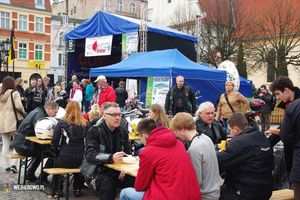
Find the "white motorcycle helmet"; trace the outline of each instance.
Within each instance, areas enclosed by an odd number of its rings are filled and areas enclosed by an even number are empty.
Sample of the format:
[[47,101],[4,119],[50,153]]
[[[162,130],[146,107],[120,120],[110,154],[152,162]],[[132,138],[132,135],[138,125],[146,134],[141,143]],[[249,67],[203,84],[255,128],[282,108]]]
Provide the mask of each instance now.
[[60,107],[59,107],[58,111],[55,117],[54,118],[58,120],[64,119],[62,118],[65,116],[66,112],[64,108]]
[[46,117],[41,119],[36,122],[34,128],[36,137],[40,139],[51,139],[53,135],[55,127],[58,122],[55,118],[51,117]]

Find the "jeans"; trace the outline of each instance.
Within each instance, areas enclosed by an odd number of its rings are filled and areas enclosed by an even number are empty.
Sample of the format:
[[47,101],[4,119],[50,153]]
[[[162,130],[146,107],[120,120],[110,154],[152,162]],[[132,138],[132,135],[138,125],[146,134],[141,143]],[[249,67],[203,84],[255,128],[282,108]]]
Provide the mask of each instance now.
[[261,120],[261,131],[264,135],[265,131],[266,131],[270,129],[270,113],[266,113],[268,114],[261,114],[260,118]]
[[229,131],[229,129],[227,123],[228,118],[223,118],[223,122],[224,128],[225,128],[228,133]]
[[88,101],[84,100],[83,102],[85,110],[85,114],[86,113],[90,111],[90,101]]
[[145,193],[146,192],[138,192],[133,188],[125,188],[127,189],[123,189],[120,194],[120,200],[142,200]]

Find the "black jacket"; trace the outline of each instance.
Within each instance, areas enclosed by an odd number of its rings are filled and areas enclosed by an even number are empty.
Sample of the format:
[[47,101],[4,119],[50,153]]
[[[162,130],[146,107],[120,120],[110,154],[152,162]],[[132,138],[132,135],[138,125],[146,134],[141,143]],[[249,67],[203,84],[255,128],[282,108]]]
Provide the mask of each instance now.
[[[293,158],[293,148],[284,144],[285,160],[287,172],[291,173]],[[280,136],[278,135],[272,135],[268,138],[269,142],[270,140],[271,146],[275,146],[280,140]],[[295,102],[295,100],[300,98],[300,89],[297,87],[295,87],[294,100]],[[285,110],[288,104],[289,103],[285,103],[282,101],[276,106],[279,108],[281,108]]]
[[[184,85],[182,89],[180,91],[183,106],[184,110],[184,112],[191,113],[195,113],[196,111],[196,102],[195,95],[193,90],[194,89],[187,85]],[[169,114],[171,103],[172,101],[172,113],[174,116],[177,112],[178,94],[179,90],[177,86],[177,85],[173,87],[168,91],[165,102],[165,113],[168,114]],[[173,90],[173,97],[171,94]],[[190,106],[188,102],[190,102],[191,105]]]
[[252,128],[248,128],[230,140],[225,150],[217,153],[220,173],[226,172],[224,185],[225,183],[227,187],[235,188],[236,192],[240,192],[240,199],[255,199],[266,200],[270,198],[272,194],[273,179],[272,172],[274,165],[273,150],[265,136],[258,131]]
[[262,99],[265,103],[265,104],[264,108],[260,111],[262,114],[266,114],[271,113],[272,109],[271,108],[271,103],[272,95],[268,92],[262,96],[258,96],[257,94],[256,98]]
[[300,122],[299,124],[300,118],[300,99],[298,99],[290,103],[285,112],[284,118],[282,123],[281,126],[280,133],[280,137],[286,147],[290,147],[293,151],[294,158],[293,158],[291,174],[291,180],[295,181],[300,182],[300,151]]
[[[97,164],[97,168],[99,173],[106,173],[113,177],[114,179],[118,179],[120,172],[104,167],[103,164],[108,163],[114,163],[112,158],[114,153],[118,152],[123,151],[128,154],[131,154],[131,147],[128,135],[128,132],[124,128],[120,127],[116,128],[113,133],[109,130],[104,119],[100,123],[93,126],[88,130],[86,137],[86,149],[85,156],[88,163],[93,164]],[[116,142],[114,147],[113,143],[113,136],[114,132],[116,135]],[[115,146],[115,151],[114,149]]]
[[116,103],[118,103],[120,107],[121,107],[125,106],[125,102],[128,97],[128,94],[126,90],[122,87],[119,87],[115,89],[116,97]]
[[225,128],[218,122],[214,120],[212,123],[211,128],[200,118],[202,117],[197,117],[196,122],[195,120],[196,125],[196,129],[198,133],[203,133],[209,137],[215,145],[216,145],[222,141],[220,140],[226,140],[229,133],[227,133]]
[[28,86],[30,87],[26,88],[25,93],[25,95],[27,99],[27,106],[26,111],[27,113],[31,112],[32,108],[32,101],[34,93],[33,91],[32,93],[32,89],[36,86]]
[[20,95],[20,97],[24,97],[25,98],[23,101],[22,99],[22,104],[25,110],[26,110],[26,98],[25,92],[22,86],[18,85],[17,87],[16,85],[16,88]]
[[85,127],[79,126],[74,125],[76,124],[70,124],[67,122],[62,120],[58,122],[55,128],[53,136],[51,140],[52,144],[55,146],[59,146],[60,148],[60,155],[71,156],[82,156],[84,155],[85,147],[84,141],[86,134],[87,131],[89,127],[89,123],[87,123]]
[[46,112],[43,107],[38,107],[32,111],[27,115],[18,129],[15,134],[14,140],[13,141],[13,145],[16,151],[20,154],[25,156],[29,156],[36,157],[40,155],[41,147],[39,144],[30,141],[25,139],[25,137],[30,136],[35,136],[34,126],[37,121],[43,118],[48,116]]

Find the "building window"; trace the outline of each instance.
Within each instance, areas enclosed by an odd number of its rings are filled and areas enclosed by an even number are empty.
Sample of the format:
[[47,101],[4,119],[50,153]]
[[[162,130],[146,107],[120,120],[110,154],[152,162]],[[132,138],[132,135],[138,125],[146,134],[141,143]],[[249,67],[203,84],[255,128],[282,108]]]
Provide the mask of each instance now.
[[171,3],[171,0],[168,0],[168,3]]
[[129,8],[130,9],[129,12],[135,14],[136,12],[136,8],[135,3],[130,3]]
[[123,4],[121,0],[118,0],[117,2],[117,6],[116,11],[123,12]]
[[36,32],[43,32],[43,18],[36,17]]
[[43,48],[43,46],[41,45],[35,45],[35,60],[42,60]]
[[44,0],[35,0],[35,4],[40,5],[44,5]]
[[27,16],[25,15],[19,15],[19,30],[27,30]]
[[71,15],[73,15],[73,9],[71,9]]
[[275,79],[275,70],[274,70],[276,63],[276,54],[275,50],[271,50],[269,53],[270,62],[268,63],[267,74],[267,82],[273,82]]
[[74,6],[74,15],[76,12],[76,6]]
[[27,44],[23,43],[19,43],[19,59],[26,59],[27,57]]
[[64,57],[63,54],[59,53],[58,56],[58,66],[63,66]]
[[9,29],[9,18],[10,20],[9,15],[9,13],[4,12],[0,12],[0,18],[1,20],[0,24],[0,28],[5,28]]
[[59,45],[62,46],[63,44],[63,34],[65,33],[61,32],[59,34]]

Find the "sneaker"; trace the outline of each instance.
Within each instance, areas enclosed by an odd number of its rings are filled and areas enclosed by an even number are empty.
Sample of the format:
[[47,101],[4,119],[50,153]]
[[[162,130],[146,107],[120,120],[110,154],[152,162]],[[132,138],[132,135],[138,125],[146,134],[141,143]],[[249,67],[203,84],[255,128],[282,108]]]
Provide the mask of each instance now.
[[80,197],[81,195],[81,190],[80,189],[76,189],[75,191],[74,189],[74,196],[76,197]]
[[[59,196],[62,197],[63,197],[63,191],[61,189],[59,192]],[[54,191],[54,196],[57,197],[58,195],[58,191]]]
[[10,172],[11,170],[11,168],[9,167],[7,168],[5,168],[5,172]]
[[15,165],[12,165],[10,168],[10,170],[14,173],[18,173],[18,171]]

